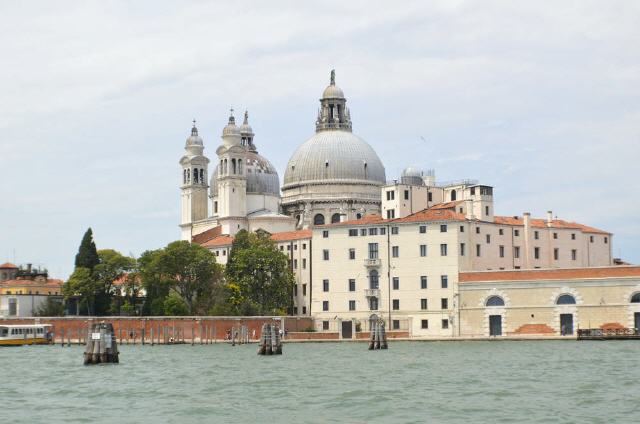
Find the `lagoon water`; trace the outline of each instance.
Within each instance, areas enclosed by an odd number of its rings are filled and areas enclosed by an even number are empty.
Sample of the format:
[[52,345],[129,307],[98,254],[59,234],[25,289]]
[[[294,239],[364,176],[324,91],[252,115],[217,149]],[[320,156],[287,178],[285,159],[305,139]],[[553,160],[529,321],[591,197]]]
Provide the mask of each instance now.
[[0,379],[1,421],[15,423],[323,423],[336,422],[359,423],[627,423],[640,422],[640,343],[635,341],[604,342],[548,341],[497,341],[493,342],[391,342],[389,351],[369,351],[364,343],[341,343],[285,344],[283,356],[261,357],[256,354],[257,345],[232,346],[226,345],[120,346],[120,365],[82,366],[83,347],[40,346],[0,348],[2,375]]

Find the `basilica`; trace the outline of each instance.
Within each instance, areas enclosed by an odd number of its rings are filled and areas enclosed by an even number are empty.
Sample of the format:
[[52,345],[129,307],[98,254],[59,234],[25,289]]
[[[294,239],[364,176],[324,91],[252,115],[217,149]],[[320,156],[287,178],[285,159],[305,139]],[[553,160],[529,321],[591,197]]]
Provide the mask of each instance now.
[[232,113],[223,129],[210,179],[208,175],[210,160],[204,153],[204,144],[195,125],[187,139],[181,164],[181,238],[209,249],[220,264],[226,264],[235,234],[242,229],[268,231],[278,249],[286,255],[295,278],[289,315],[312,317],[319,338],[362,338],[372,320],[383,319],[394,337],[422,338],[481,337],[561,337],[574,335],[579,328],[612,329],[640,329],[640,267],[619,266],[620,261],[612,257],[613,233],[554,216],[552,211],[537,219],[528,212],[507,216],[494,213],[494,187],[472,180],[437,182],[434,171],[408,167],[392,181],[387,181],[384,166],[372,147],[352,132],[351,116],[343,90],[337,86],[332,70],[329,84],[322,93],[313,135],[296,149],[285,168],[282,187],[275,167],[260,152],[246,111],[242,124],[238,126]]
[[188,240],[214,228],[216,233],[232,235],[242,229],[252,230],[261,229],[273,233],[361,218],[366,215],[382,213],[380,188],[386,183],[384,166],[372,147],[352,132],[350,112],[342,89],[335,84],[335,71],[331,71],[330,84],[325,89],[320,100],[315,134],[298,147],[291,157],[284,173],[284,186],[280,187],[279,175],[269,160],[259,154],[247,111],[242,124],[238,126],[232,113],[222,132],[221,142],[216,151],[217,158],[210,180],[207,175],[210,161],[204,154],[204,144],[194,123],[191,134],[186,140],[185,153],[180,162],[182,169],[181,204],[181,239]]

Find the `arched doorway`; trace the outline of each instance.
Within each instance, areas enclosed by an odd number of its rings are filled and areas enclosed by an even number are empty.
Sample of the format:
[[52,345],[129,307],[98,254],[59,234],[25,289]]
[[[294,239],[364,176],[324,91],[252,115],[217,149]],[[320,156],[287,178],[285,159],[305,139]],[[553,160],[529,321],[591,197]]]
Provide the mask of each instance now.
[[[502,297],[496,295],[492,295],[486,300],[485,305],[489,309],[488,314],[489,312],[488,320],[489,318],[489,336],[502,336],[502,314],[498,313],[491,313],[491,308],[501,308],[505,306],[505,303]],[[497,310],[492,312],[498,312]]]
[[[565,335],[574,335],[574,324],[573,313],[559,313],[560,325],[560,334],[564,336]],[[569,294],[563,294],[558,297],[556,301],[556,305],[562,306],[563,305],[575,305],[576,301],[574,296]]]

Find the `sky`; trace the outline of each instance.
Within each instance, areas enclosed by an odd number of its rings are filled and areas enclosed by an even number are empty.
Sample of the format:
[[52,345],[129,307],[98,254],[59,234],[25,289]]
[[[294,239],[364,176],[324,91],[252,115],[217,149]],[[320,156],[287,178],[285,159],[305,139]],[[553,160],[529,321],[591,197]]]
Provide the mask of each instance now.
[[579,222],[613,232],[613,256],[640,263],[640,180],[637,175],[640,152],[640,1],[411,1],[390,3],[385,1],[264,2],[156,1],[0,2],[0,262],[29,263],[48,268],[52,277],[68,278],[83,232],[91,226],[98,249],[111,248],[135,256],[178,239],[180,168],[178,164],[194,117],[211,159],[232,106],[239,117],[248,108],[258,150],[274,164],[282,178],[289,156],[314,132],[318,101],[333,69],[350,107],[354,132],[374,147],[386,167],[387,180],[395,179],[407,165],[435,170],[438,181],[472,178],[494,187],[495,214],[545,216],[547,209],[560,219]]

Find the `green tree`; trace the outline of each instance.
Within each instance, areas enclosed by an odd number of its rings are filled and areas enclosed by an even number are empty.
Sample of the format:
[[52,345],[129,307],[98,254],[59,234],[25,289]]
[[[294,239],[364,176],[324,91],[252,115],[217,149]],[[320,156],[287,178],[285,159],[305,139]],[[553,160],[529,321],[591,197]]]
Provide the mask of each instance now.
[[161,266],[161,262],[162,248],[155,250],[150,250],[143,252],[137,261],[137,268],[134,273],[137,277],[141,286],[146,292],[145,300],[142,307],[142,315],[148,315],[159,316],[164,315],[164,300],[169,294],[171,283],[163,274]]
[[171,292],[164,300],[164,311],[165,315],[172,316],[183,316],[188,315],[189,311],[188,307],[186,303],[181,296],[175,292]]
[[113,284],[117,280],[124,277],[135,268],[136,259],[125,256],[112,249],[104,249],[98,251],[99,263],[94,266],[92,277],[96,280],[96,288],[94,313],[97,315],[104,315],[110,312],[115,313],[120,311],[110,311],[112,303],[113,296],[116,295]]
[[[275,243],[266,232],[244,233],[239,242],[232,245],[230,256],[234,261],[225,268],[225,274],[227,281],[227,286],[233,295],[228,298],[229,302],[238,303],[241,308],[250,308],[260,315],[283,314],[290,305],[294,281],[294,277],[289,265],[287,256],[279,251]],[[238,289],[234,289],[232,285],[236,285]]]
[[96,265],[100,262],[95,243],[94,244],[92,229],[88,228],[83,237],[77,254],[75,258],[75,268],[79,267],[86,268],[92,271]]
[[59,298],[55,298],[48,296],[45,302],[40,305],[37,310],[35,314],[36,316],[45,317],[51,317],[64,316],[64,310],[65,310],[63,302]]
[[64,296],[67,300],[73,297],[77,297],[81,307],[82,308],[87,310],[89,314],[93,313],[92,307],[94,303],[95,297],[97,290],[97,283],[92,274],[90,269],[82,267],[76,267],[69,279],[63,286],[62,291]]

